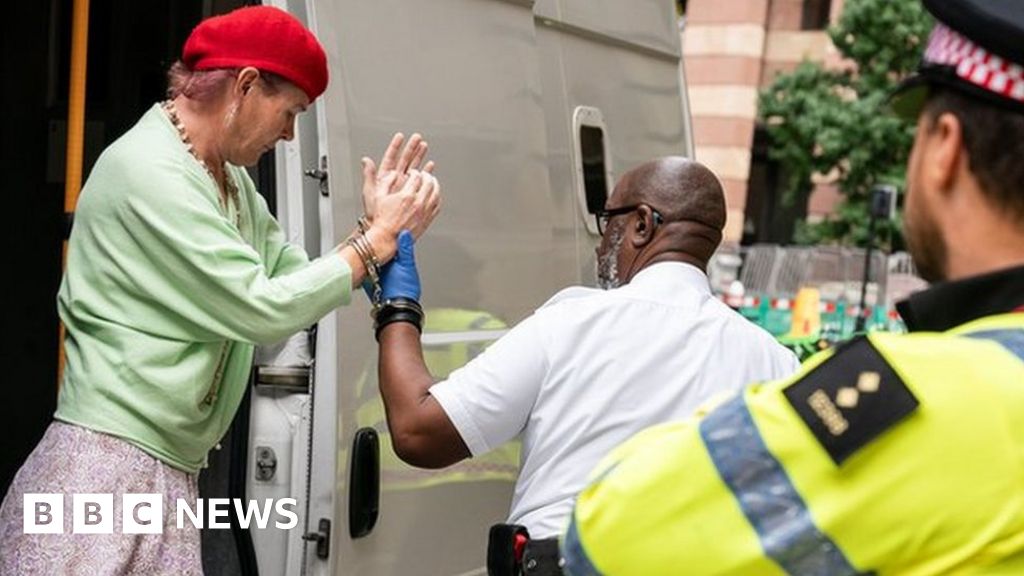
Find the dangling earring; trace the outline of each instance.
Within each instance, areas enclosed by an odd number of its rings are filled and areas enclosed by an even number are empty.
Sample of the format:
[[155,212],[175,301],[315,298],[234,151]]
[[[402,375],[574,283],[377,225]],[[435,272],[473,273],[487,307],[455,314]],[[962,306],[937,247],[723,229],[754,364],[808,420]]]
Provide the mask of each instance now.
[[224,127],[229,128],[233,123],[235,119],[238,109],[238,100],[233,101],[231,106],[224,118]]

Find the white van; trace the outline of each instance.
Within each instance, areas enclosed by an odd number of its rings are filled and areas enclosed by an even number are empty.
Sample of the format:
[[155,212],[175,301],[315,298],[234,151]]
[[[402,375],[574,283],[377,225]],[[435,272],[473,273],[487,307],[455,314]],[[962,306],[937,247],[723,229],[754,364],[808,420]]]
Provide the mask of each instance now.
[[[360,212],[360,156],[378,156],[394,131],[420,131],[428,138],[445,195],[442,214],[417,246],[428,320],[422,343],[436,378],[463,364],[560,289],[571,284],[592,284],[597,233],[592,213],[602,207],[616,176],[658,155],[693,155],[675,3],[670,0],[293,0],[272,2],[305,20],[327,49],[332,81],[325,95],[300,121],[297,138],[277,147],[274,166],[278,215],[289,236],[315,256],[349,235]],[[418,470],[401,463],[391,451],[376,383],[376,348],[365,298],[355,293],[353,303],[319,322],[310,348],[301,336],[281,350],[263,351],[247,409],[247,442],[235,441],[235,470],[222,469],[231,457],[218,458],[221,470],[250,499],[293,497],[298,500],[299,526],[294,530],[254,530],[235,538],[243,574],[256,565],[261,575],[484,575],[488,527],[505,520],[518,462],[518,446],[511,445],[487,457],[437,471]],[[224,550],[204,540],[208,570]]]
[[[442,214],[417,246],[427,318],[423,341],[428,365],[438,379],[465,363],[564,286],[593,283],[597,231],[593,213],[602,208],[616,176],[659,155],[692,155],[693,148],[682,71],[678,21],[674,0],[268,0],[308,23],[327,49],[331,80],[326,94],[299,121],[297,136],[260,162],[255,179],[290,238],[316,257],[349,235],[360,213],[361,156],[378,156],[395,131],[419,131],[428,137],[445,198]],[[412,469],[399,461],[391,449],[376,380],[376,347],[365,297],[356,293],[353,302],[282,345],[260,350],[252,384],[232,429],[199,477],[202,498],[295,499],[296,528],[203,530],[204,567],[209,575],[314,576],[461,576],[484,573],[488,528],[505,520],[518,466],[518,447],[514,442],[487,456],[437,471]],[[88,88],[84,143],[85,166],[159,98],[165,72],[194,22],[250,2],[243,0],[148,0],[144,2],[93,1],[90,11]],[[30,119],[18,124],[32,145],[48,145],[26,172],[47,174],[38,188],[57,194],[63,185],[66,145],[66,83],[73,0],[16,3],[49,31],[41,42],[35,25],[18,25],[16,44],[36,47],[21,54],[33,76],[23,84]],[[52,307],[52,294],[36,288],[43,306]],[[36,393],[52,405],[52,389]],[[54,270],[58,252],[47,239]],[[24,434],[24,454],[36,440]],[[34,127],[50,125],[45,137]]]

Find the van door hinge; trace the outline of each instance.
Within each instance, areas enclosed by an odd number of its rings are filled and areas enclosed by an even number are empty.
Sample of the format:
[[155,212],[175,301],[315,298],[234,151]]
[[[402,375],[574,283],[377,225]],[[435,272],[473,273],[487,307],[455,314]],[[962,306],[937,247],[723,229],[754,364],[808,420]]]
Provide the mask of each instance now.
[[320,194],[325,197],[329,196],[328,176],[327,167],[327,156],[325,155],[320,157],[320,164],[319,168],[315,168],[309,169],[304,172],[305,176],[312,178],[318,181]]
[[255,382],[257,387],[261,389],[275,389],[283,392],[309,394],[312,388],[313,370],[311,366],[257,366]]
[[316,554],[319,559],[327,559],[329,555],[331,526],[331,521],[325,518],[320,518],[318,525],[318,531],[308,533],[302,536],[303,540],[316,542]]

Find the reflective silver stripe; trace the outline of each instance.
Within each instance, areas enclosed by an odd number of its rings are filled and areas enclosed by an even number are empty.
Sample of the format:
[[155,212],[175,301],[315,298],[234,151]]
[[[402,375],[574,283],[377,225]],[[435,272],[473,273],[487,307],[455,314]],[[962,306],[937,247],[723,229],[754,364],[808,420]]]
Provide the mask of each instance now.
[[720,475],[737,500],[744,514],[757,533],[765,554],[789,574],[800,575],[842,576],[859,574],[832,540],[817,528],[804,502],[779,462],[768,450],[741,395],[715,410],[700,423],[700,432],[708,452]]
[[424,333],[421,337],[421,343],[425,346],[440,346],[460,343],[491,342],[499,339],[509,332],[508,328],[500,330],[480,330],[453,332],[434,332]]
[[996,342],[1024,361],[1024,329],[998,329],[965,334],[965,336],[972,338],[990,340]]
[[571,520],[568,530],[561,544],[561,551],[564,562],[563,571],[570,576],[601,576],[601,574],[592,563],[587,554],[580,541],[575,520],[575,514],[573,514]]
[[482,567],[459,574],[455,576],[487,576],[487,571],[486,567]]

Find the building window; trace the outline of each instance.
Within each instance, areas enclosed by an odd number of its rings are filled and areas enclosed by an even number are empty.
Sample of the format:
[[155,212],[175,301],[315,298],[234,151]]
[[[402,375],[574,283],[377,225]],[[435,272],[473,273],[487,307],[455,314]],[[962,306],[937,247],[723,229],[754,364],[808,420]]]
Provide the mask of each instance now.
[[824,30],[829,24],[831,4],[831,0],[804,0],[802,15],[802,30]]

